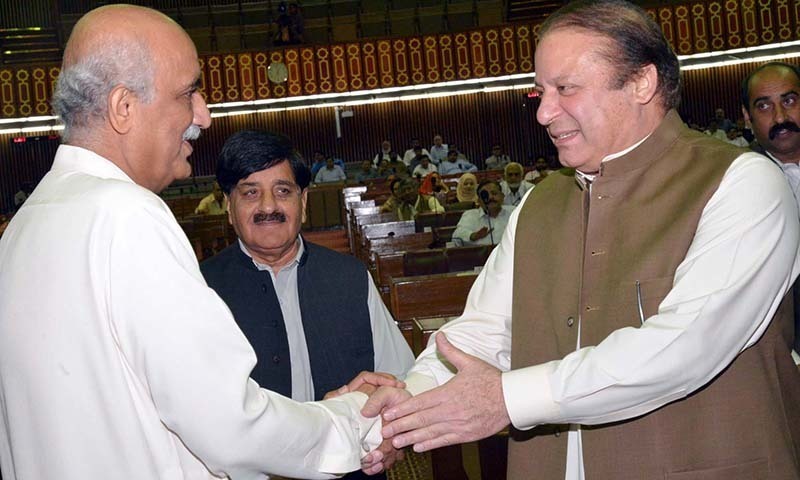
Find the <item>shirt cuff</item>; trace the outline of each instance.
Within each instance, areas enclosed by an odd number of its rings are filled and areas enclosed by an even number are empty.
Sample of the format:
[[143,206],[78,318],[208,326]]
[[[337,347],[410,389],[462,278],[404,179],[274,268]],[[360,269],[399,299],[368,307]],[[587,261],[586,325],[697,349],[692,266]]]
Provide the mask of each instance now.
[[545,423],[556,423],[560,415],[560,407],[552,400],[552,393],[549,378],[559,364],[558,360],[548,363],[509,371],[502,374],[502,384],[505,403],[509,416],[514,427],[521,430],[526,430]]
[[437,387],[438,385],[437,381],[432,377],[421,373],[412,372],[408,374],[405,380],[406,386],[406,390],[414,396]]

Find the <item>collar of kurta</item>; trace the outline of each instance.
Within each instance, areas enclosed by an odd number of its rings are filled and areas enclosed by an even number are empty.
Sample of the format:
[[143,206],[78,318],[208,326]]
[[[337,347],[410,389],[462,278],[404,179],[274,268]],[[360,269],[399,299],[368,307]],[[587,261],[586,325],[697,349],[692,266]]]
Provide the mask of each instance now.
[[[239,257],[245,267],[249,268],[249,269],[262,271],[271,268],[259,263],[253,258],[240,238],[236,240],[239,246]],[[296,262],[299,266],[303,266],[307,260],[308,254],[308,250],[306,247],[305,241],[299,233],[296,240],[300,242],[299,249],[295,257],[292,262]]]
[[64,144],[59,146],[53,162],[52,170],[57,171],[79,171],[99,178],[108,179],[114,179],[134,183],[132,179],[115,164],[111,161],[90,150],[76,146]]
[[631,171],[649,167],[652,162],[657,161],[668,147],[673,144],[684,125],[678,113],[674,109],[667,112],[663,120],[654,131],[643,139],[621,152],[610,155],[603,159],[598,173],[586,173],[575,171],[576,184],[584,191],[593,182],[599,178],[608,178],[619,177]]

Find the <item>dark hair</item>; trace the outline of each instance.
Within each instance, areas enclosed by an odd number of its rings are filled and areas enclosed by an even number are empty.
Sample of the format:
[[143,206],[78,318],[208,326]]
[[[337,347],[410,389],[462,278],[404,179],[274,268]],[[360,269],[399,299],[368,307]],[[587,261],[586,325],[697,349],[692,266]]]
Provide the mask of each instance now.
[[497,186],[498,189],[501,189],[499,182],[495,179],[482,179],[478,184],[476,188],[476,192],[480,192],[482,188],[489,184],[493,184]]
[[743,107],[750,113],[750,100],[749,96],[750,92],[750,82],[755,75],[768,68],[783,68],[787,69],[795,74],[796,78],[800,81],[800,67],[783,62],[773,61],[760,66],[751,72],[748,76],[743,79],[741,86],[741,102]]
[[668,109],[677,108],[680,102],[681,86],[679,63],[677,57],[657,24],[643,9],[624,0],[578,0],[562,7],[551,15],[541,24],[539,39],[543,38],[551,31],[563,28],[572,28],[581,29],[607,38],[611,43],[610,47],[601,49],[601,55],[616,71],[615,81],[611,88],[618,89],[637,76],[643,68],[650,64],[655,66],[658,76],[657,92],[661,98],[662,105]]
[[286,136],[272,132],[251,130],[244,130],[233,134],[226,141],[219,156],[216,173],[218,182],[225,193],[229,194],[241,179],[245,178],[252,174],[272,167],[284,161],[288,161],[295,177],[295,181],[302,190],[308,187],[311,175],[301,156],[294,148],[292,141]]
[[394,178],[389,184],[389,189],[391,194],[394,194],[394,186],[399,183],[401,179],[399,178]]

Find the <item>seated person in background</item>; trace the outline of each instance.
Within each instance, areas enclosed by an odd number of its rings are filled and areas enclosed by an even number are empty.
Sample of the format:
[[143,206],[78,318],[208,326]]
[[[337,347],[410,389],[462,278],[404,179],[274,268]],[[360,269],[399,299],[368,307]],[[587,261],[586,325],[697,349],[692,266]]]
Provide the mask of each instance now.
[[427,154],[423,153],[424,148],[418,145],[413,148],[414,155],[411,159],[409,163],[406,163],[404,157],[404,164],[406,164],[409,172],[413,172],[416,167],[421,161],[422,156]]
[[380,175],[379,171],[372,167],[372,163],[368,160],[364,160],[361,165],[361,169],[356,175],[356,181],[359,183],[364,183],[368,180],[379,178],[382,178],[382,175]]
[[533,188],[533,184],[523,180],[523,176],[524,170],[521,164],[515,162],[511,162],[505,167],[504,174],[504,178],[499,184],[504,195],[506,205],[517,206],[520,202],[527,191]]
[[464,173],[458,180],[456,192],[456,196],[459,203],[471,204],[471,206],[477,205],[477,187],[478,183],[477,178],[473,173]]
[[535,185],[545,179],[549,174],[553,172],[549,167],[548,161],[544,157],[540,156],[536,158],[534,165],[534,169],[527,173],[524,177],[524,181],[528,182]]
[[401,178],[393,178],[389,184],[390,196],[380,207],[380,213],[385,213],[392,212],[396,211],[397,206],[399,203],[399,197],[398,189],[400,182]]
[[[321,400],[326,393],[337,389],[361,371],[383,371],[402,378],[413,362],[412,353],[383,302],[364,265],[352,256],[344,255],[304,240],[300,232],[305,210],[310,173],[288,138],[270,132],[242,131],[231,136],[224,144],[216,172],[231,205],[229,218],[240,240],[200,265],[207,284],[226,302],[259,360],[250,375],[258,384],[297,401]],[[360,471],[344,478],[366,478]]]
[[434,196],[419,194],[419,184],[412,178],[403,178],[397,187],[397,197],[399,201],[396,207],[397,216],[399,221],[412,220],[420,213],[430,212],[443,213],[444,209]]
[[485,159],[485,170],[503,170],[511,161],[510,157],[503,153],[502,146],[496,143],[492,148],[492,155]]
[[499,184],[496,180],[487,179],[482,181],[477,187],[479,208],[468,210],[463,213],[451,238],[460,240],[463,245],[495,245],[499,243],[514,207],[504,204],[504,196]]
[[438,172],[437,166],[431,162],[429,156],[424,154],[419,157],[419,164],[414,168],[412,172],[412,176],[418,178],[423,178],[431,173]]
[[196,215],[221,215],[227,213],[227,200],[224,196],[219,184],[215,181],[213,185],[212,193],[202,199],[199,203],[194,212]]
[[457,152],[457,158],[458,160],[469,161],[464,153],[465,152],[460,151],[455,144],[449,144],[448,147],[448,154],[450,150],[453,150]]
[[318,171],[315,177],[315,184],[342,182],[346,181],[346,175],[343,169],[337,165],[334,164],[334,160],[331,156],[326,159],[326,166]]
[[439,134],[435,134],[433,138],[433,144],[430,149],[430,157],[432,162],[438,165],[446,158],[448,150],[448,145],[443,143],[443,137]]
[[[311,167],[311,178],[315,178],[318,171],[326,166],[326,156],[324,152],[320,150],[316,150],[313,154],[314,161]],[[340,159],[334,158],[334,164],[339,166],[343,170],[345,170],[345,166],[344,162]]]
[[415,138],[410,141],[410,148],[404,152],[403,161],[406,165],[413,169],[412,161],[416,157],[423,155],[430,155],[428,151],[421,146],[419,139]]
[[381,148],[377,155],[373,158],[372,162],[374,166],[378,166],[382,160],[390,161],[390,154],[392,151],[391,142],[388,140],[384,140],[381,145]]
[[449,149],[447,158],[439,166],[439,173],[443,175],[468,172],[474,172],[478,170],[476,166],[465,160],[458,160],[458,151],[453,149]]
[[409,176],[409,172],[407,166],[401,160],[396,152],[392,151],[389,155],[388,159],[386,163],[386,170],[388,173],[388,175],[393,175],[399,178],[404,178]]
[[731,120],[727,118],[725,112],[723,108],[718,107],[715,110],[714,118],[718,125],[718,128],[726,132],[735,126]]
[[445,205],[447,202],[448,188],[444,183],[438,173],[435,171],[426,175],[422,182],[419,189],[419,193],[426,195],[433,195],[441,205]]
[[711,119],[708,124],[708,128],[704,132],[705,134],[716,138],[720,140],[727,141],[727,136],[725,131],[719,128],[718,123],[715,119]]
[[741,131],[735,126],[728,130],[726,135],[727,137],[726,141],[731,144],[745,148],[749,148],[749,142],[743,137]]

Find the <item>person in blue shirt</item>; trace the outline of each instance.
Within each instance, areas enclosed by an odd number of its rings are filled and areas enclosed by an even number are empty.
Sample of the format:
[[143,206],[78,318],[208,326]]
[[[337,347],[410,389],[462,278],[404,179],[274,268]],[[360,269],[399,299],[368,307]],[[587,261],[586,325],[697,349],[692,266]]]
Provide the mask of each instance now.
[[464,159],[458,159],[458,150],[452,149],[448,151],[447,157],[439,166],[439,174],[444,175],[459,173],[474,172],[478,170],[477,166]]

